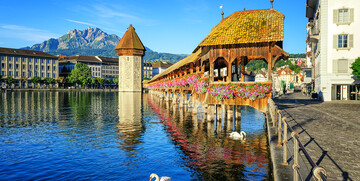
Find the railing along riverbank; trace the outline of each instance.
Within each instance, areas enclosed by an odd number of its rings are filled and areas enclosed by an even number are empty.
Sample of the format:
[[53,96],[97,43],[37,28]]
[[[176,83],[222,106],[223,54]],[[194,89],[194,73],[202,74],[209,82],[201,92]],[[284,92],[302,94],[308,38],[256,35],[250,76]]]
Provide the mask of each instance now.
[[[306,158],[306,160],[310,163],[311,169],[311,174],[316,180],[321,181],[326,181],[326,171],[324,167],[319,166],[313,161],[302,143],[299,138],[299,134],[295,131],[291,127],[288,122],[289,118],[284,115],[282,110],[279,109],[270,97],[268,100],[268,112],[271,119],[271,123],[273,128],[275,128],[278,139],[277,142],[277,146],[283,148],[282,155],[283,157],[281,165],[289,165],[288,160],[291,157],[293,158],[293,163],[292,167],[293,171],[293,177],[294,181],[298,181],[300,177],[301,179],[299,160],[300,150]],[[288,140],[288,132],[290,133],[293,140],[293,156],[288,156],[288,145],[289,147]]]

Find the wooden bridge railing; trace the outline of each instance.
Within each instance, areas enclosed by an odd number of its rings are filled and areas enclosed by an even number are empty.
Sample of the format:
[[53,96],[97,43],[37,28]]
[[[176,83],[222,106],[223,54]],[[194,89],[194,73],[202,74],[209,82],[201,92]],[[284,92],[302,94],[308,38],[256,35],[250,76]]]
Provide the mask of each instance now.
[[[323,167],[319,166],[313,161],[303,145],[299,138],[299,134],[295,131],[291,127],[288,122],[288,117],[284,116],[282,111],[276,106],[274,101],[270,97],[268,100],[268,109],[272,122],[274,129],[277,125],[278,146],[283,148],[283,165],[288,165],[288,155],[287,157],[288,151],[287,152],[288,142],[288,138],[287,134],[289,131],[294,141],[294,153],[293,158],[294,162],[293,167],[294,172],[293,177],[294,175],[294,181],[298,181],[300,176],[301,176],[299,171],[300,167],[299,162],[299,151],[301,150],[310,164],[312,172],[310,173],[314,176],[316,180],[321,181],[326,181],[326,171]],[[283,137],[283,140],[280,139]]]

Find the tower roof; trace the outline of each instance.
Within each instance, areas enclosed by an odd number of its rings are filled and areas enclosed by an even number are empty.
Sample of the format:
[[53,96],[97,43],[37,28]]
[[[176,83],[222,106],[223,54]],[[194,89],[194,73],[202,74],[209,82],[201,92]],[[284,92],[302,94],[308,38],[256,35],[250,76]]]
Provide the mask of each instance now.
[[123,36],[120,41],[117,45],[115,49],[117,50],[120,49],[133,49],[146,51],[146,50],[140,39],[135,31],[135,29],[131,24]]

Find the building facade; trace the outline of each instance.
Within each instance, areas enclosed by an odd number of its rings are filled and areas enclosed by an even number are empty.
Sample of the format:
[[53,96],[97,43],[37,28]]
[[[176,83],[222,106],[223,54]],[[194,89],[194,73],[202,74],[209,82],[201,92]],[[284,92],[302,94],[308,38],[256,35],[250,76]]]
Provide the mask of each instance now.
[[87,65],[90,69],[91,71],[92,77],[96,78],[100,78],[109,79],[118,78],[118,62],[117,58],[108,57],[92,56],[77,55],[75,56],[63,57],[59,59],[59,68],[60,76],[65,77],[67,77],[74,68],[76,63],[83,63]]
[[145,61],[143,68],[143,74],[144,78],[148,79],[150,80],[153,76],[153,71],[152,64],[150,63],[146,63]]
[[174,64],[168,63],[170,62],[166,62],[158,61],[160,62],[153,63],[152,66],[152,75],[155,76],[158,74],[162,73],[165,70],[169,67],[173,65]]
[[360,0],[348,0],[344,1],[332,0],[307,0],[307,4],[306,15],[309,20],[307,27],[307,58],[310,59],[313,69],[314,91],[318,93],[324,101],[339,100],[360,100],[360,81],[352,74],[351,65],[360,55]]
[[[36,75],[42,79],[48,78],[47,77],[55,79],[57,78],[59,74],[58,61],[58,57],[52,55],[44,52],[38,51],[17,49],[5,48],[0,48],[1,72],[3,79],[10,76],[14,78],[15,82],[14,86],[24,87],[28,87],[31,79]],[[4,84],[3,80],[1,84]],[[33,86],[32,84],[29,85]]]

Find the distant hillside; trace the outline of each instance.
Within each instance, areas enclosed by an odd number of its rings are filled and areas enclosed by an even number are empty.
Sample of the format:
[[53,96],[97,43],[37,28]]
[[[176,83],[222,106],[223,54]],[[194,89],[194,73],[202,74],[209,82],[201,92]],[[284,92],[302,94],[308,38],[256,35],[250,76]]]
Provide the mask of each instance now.
[[[117,44],[121,38],[114,34],[109,35],[98,28],[90,28],[90,27],[82,31],[75,29],[70,31],[66,34],[57,39],[52,38],[40,44],[36,44],[30,47],[26,47],[21,49],[43,51],[55,55],[60,55],[58,54],[69,56],[77,55],[100,56],[113,57],[117,57],[116,53],[115,48]],[[174,63],[186,57],[186,55],[181,55],[166,53],[159,53],[153,51],[147,47],[144,47],[147,49],[146,53],[144,57],[144,61],[149,62],[156,62],[161,60],[168,61]]]

